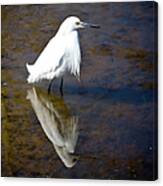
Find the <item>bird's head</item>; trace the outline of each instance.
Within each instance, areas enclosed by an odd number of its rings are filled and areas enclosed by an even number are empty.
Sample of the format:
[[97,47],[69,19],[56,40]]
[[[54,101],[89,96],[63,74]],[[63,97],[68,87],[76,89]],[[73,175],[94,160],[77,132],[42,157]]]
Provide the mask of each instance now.
[[100,26],[95,24],[89,23],[84,22],[79,19],[78,17],[74,16],[69,16],[71,17],[67,17],[63,22],[61,25],[60,29],[64,30],[65,31],[69,32],[83,28],[100,28]]

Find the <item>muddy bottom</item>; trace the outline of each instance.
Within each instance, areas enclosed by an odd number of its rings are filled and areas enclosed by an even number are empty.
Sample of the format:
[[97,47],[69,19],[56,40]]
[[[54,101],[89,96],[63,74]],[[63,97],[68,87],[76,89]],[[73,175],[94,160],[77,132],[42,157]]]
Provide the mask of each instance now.
[[[157,81],[156,76],[157,56],[156,39],[154,35],[156,17],[153,13],[156,5],[152,2],[144,3],[114,3],[80,4],[2,6],[2,70],[2,150],[2,176],[9,177],[35,177],[68,178],[109,179],[123,179],[152,180],[156,178],[157,170],[157,119],[156,115],[157,105]],[[59,90],[59,79],[54,82],[51,93],[47,92],[49,82],[45,81],[30,86],[26,81],[28,74],[25,67],[26,62],[33,64],[36,59],[50,38],[54,36],[60,24],[65,17],[72,14],[78,16],[84,21],[100,24],[101,28],[97,30],[80,30],[80,37],[82,52],[81,83],[69,75],[64,78],[64,93],[61,97]]]

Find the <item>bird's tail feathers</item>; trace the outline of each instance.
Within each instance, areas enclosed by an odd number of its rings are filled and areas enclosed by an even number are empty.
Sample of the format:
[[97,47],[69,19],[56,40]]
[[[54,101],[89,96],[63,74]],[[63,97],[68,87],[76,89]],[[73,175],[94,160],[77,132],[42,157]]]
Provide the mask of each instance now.
[[29,75],[27,79],[27,82],[30,83],[34,83],[34,77],[33,79],[32,75]]
[[40,76],[34,75],[35,74],[30,74],[27,79],[27,82],[30,83],[35,83],[40,81],[41,80]]
[[33,65],[28,65],[30,64],[26,63],[26,67],[29,74],[29,75],[27,79],[28,84],[29,83],[33,83],[37,81],[37,77],[32,73],[33,69]]
[[30,64],[26,63],[26,67],[30,75],[32,72],[32,66],[34,65],[28,65]]

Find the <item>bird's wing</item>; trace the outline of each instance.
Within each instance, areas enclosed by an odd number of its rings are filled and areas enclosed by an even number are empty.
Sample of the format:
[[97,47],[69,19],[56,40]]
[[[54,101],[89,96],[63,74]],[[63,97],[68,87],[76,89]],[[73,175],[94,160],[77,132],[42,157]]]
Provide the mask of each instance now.
[[36,61],[33,67],[33,73],[37,73],[38,75],[43,74],[45,74],[55,70],[60,64],[60,62],[65,52],[65,45],[62,37],[58,38],[54,37],[56,38],[52,38],[42,52]]

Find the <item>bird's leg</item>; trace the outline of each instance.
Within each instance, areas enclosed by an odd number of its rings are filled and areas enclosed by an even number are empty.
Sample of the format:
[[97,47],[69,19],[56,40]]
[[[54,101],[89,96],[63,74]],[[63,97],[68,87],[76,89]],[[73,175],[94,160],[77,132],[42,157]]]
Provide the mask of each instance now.
[[63,78],[62,76],[60,86],[60,91],[62,97],[63,95]]
[[53,78],[50,83],[48,89],[48,94],[50,94],[52,84],[54,80],[54,78]]

